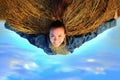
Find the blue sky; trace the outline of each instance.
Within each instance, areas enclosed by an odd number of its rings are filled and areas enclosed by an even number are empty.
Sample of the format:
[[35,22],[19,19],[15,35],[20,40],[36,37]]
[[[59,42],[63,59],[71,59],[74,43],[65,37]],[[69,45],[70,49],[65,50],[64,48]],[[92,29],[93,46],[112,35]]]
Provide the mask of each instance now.
[[48,55],[41,49],[34,46],[29,43],[26,39],[22,38],[14,32],[6,29],[4,27],[4,22],[6,21],[0,21],[0,80],[117,80],[120,78],[119,73],[120,75],[120,62],[119,64],[120,58],[120,18],[117,22],[117,26],[114,27],[105,31],[92,40],[88,42],[87,42],[80,47],[75,50],[74,53],[67,55],[58,55],[52,56]]

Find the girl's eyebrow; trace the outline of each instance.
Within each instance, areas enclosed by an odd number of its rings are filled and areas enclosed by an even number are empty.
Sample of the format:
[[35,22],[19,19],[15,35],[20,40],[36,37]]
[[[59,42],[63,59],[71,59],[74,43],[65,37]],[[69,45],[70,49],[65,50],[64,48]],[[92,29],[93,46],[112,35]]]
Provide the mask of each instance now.
[[53,33],[50,33],[50,35],[53,35]]

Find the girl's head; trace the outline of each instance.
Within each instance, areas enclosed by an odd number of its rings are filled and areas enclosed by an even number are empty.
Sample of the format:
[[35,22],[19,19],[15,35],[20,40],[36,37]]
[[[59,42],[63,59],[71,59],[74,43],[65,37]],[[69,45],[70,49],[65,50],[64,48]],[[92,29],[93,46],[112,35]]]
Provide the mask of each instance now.
[[57,20],[58,21],[54,21],[49,28],[49,35],[50,41],[52,44],[53,45],[56,47],[58,47],[63,43],[66,36],[66,34],[65,27],[63,23]]
[[59,47],[64,41],[65,37],[66,33],[65,35],[66,31],[65,33],[65,27],[63,23],[58,20],[62,20],[63,15],[65,11],[69,5],[70,4],[72,3],[72,0],[51,0],[53,4],[51,4],[53,10],[53,14],[55,18],[55,20],[56,20],[58,21],[54,21],[51,25],[49,29],[49,34],[50,40],[52,44],[54,47]]

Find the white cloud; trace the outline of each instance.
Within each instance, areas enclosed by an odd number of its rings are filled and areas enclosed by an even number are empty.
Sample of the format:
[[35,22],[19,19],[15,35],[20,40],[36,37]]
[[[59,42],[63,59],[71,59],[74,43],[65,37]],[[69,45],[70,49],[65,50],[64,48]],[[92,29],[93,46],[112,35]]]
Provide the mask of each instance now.
[[95,62],[97,60],[93,59],[87,59],[86,62]]
[[59,71],[59,73],[62,72],[70,72],[75,71],[75,69],[71,67],[67,66],[63,66],[63,67],[58,68],[54,71],[58,73]]
[[39,69],[38,65],[37,64],[33,62],[29,62],[29,63],[24,64],[24,68],[28,70],[34,70],[37,69],[35,70]]

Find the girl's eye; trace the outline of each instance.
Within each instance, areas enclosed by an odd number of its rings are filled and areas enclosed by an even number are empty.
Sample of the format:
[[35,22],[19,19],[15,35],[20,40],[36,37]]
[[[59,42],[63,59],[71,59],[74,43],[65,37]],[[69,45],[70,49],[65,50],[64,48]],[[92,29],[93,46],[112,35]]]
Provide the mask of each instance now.
[[55,36],[51,36],[49,37],[53,37]]

